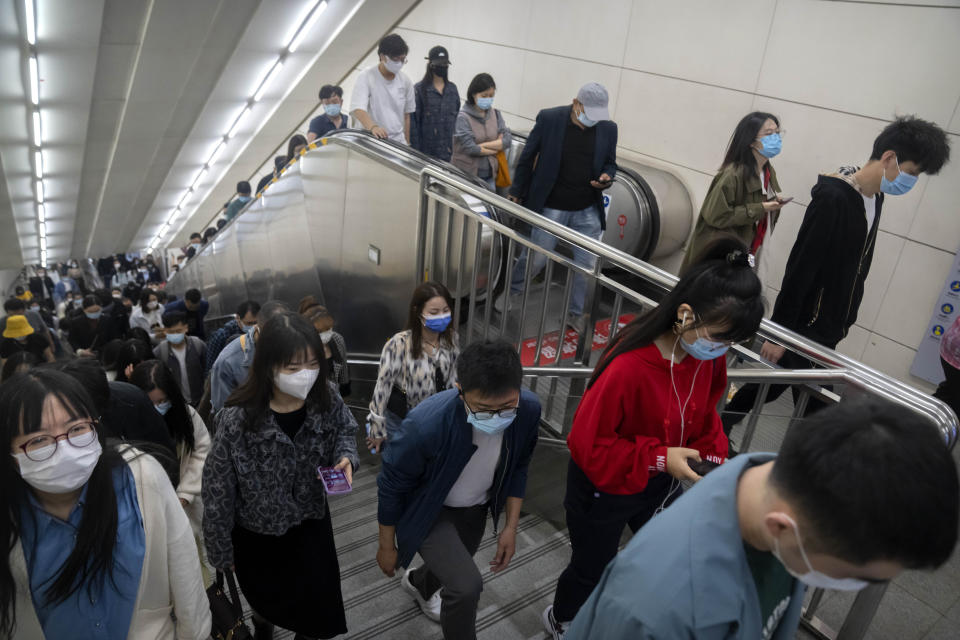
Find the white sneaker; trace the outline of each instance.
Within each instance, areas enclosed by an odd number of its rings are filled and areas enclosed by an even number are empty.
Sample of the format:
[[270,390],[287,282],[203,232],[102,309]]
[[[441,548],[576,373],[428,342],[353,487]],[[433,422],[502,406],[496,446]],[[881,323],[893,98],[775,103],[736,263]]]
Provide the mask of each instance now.
[[581,315],[576,315],[572,313],[568,313],[566,316],[565,324],[581,335],[585,332],[586,324],[584,317]]
[[439,588],[429,599],[424,599],[417,588],[411,584],[409,578],[410,570],[406,570],[401,579],[401,584],[402,588],[412,595],[426,617],[436,622],[440,621],[441,606],[442,602]]
[[563,640],[564,635],[569,626],[569,623],[560,623],[556,621],[553,615],[553,605],[550,605],[543,611],[542,618],[545,630],[553,640]]
[[503,314],[508,304],[510,309],[517,309],[522,303],[522,293],[509,293],[509,289],[507,289],[495,298],[494,305],[495,310]]

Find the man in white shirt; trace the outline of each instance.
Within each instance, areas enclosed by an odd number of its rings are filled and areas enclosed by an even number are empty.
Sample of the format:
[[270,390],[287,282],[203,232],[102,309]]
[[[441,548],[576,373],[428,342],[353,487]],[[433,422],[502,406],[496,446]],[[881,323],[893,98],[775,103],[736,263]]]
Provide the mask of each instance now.
[[402,144],[410,144],[411,114],[416,111],[413,83],[401,70],[405,63],[409,47],[398,34],[389,34],[381,40],[378,47],[379,64],[362,71],[357,78],[351,99],[351,115],[367,130],[379,139],[389,139]]

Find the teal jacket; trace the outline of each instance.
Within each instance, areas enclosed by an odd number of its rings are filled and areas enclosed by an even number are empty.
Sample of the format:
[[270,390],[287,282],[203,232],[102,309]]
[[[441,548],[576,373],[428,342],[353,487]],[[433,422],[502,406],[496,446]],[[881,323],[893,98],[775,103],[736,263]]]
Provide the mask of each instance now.
[[[565,640],[671,640],[679,638],[753,640],[762,637],[762,622],[758,597],[744,550],[736,508],[736,488],[742,472],[749,467],[775,459],[775,454],[759,453],[738,456],[712,472],[663,512],[645,525],[606,568],[599,584],[579,612],[565,636]],[[788,608],[771,640],[789,640],[796,636],[806,587],[797,579]]]

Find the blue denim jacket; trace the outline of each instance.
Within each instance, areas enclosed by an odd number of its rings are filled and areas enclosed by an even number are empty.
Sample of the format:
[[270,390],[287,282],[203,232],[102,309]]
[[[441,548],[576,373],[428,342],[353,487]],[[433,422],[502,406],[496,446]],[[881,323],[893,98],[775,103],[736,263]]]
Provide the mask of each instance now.
[[451,161],[453,137],[457,116],[460,110],[460,99],[457,87],[453,82],[446,82],[442,96],[431,83],[425,87],[421,81],[413,85],[417,109],[411,116],[411,146],[428,155],[444,161]]

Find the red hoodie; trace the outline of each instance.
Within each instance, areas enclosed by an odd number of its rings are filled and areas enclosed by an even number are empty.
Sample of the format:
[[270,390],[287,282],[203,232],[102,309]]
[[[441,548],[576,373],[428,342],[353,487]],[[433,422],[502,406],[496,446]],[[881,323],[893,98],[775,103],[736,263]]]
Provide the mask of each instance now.
[[[626,495],[642,493],[651,477],[666,470],[667,447],[683,446],[698,450],[702,458],[721,464],[727,458],[728,444],[716,408],[726,387],[726,362],[724,356],[708,361],[700,361],[689,355],[673,366],[673,380],[676,390],[671,382],[670,361],[664,358],[655,343],[616,356],[584,395],[578,407],[567,442],[574,461],[599,491],[612,494]],[[686,403],[681,441],[680,403]]]

